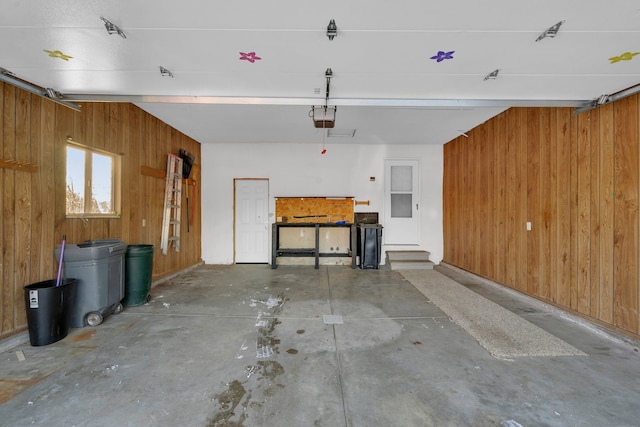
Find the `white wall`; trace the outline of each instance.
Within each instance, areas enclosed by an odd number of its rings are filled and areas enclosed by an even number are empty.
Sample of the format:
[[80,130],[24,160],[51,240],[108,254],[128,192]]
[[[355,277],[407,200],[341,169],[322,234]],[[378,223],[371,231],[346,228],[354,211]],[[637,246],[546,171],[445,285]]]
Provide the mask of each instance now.
[[[370,205],[355,206],[355,212],[379,212],[380,222],[384,217],[384,159],[420,159],[421,194],[420,225],[420,246],[409,248],[428,250],[431,254],[431,260],[438,264],[442,260],[443,252],[442,211],[443,146],[431,145],[363,145],[332,143],[327,145],[327,154],[321,155],[321,145],[299,144],[201,144],[202,166],[202,258],[208,264],[231,264],[234,260],[233,226],[234,221],[233,190],[233,178],[269,178],[269,186],[271,223],[275,218],[275,197],[316,196],[352,196],[357,200],[370,200]],[[385,250],[400,247],[383,247],[382,258]],[[376,178],[374,183],[369,180],[372,176]]]

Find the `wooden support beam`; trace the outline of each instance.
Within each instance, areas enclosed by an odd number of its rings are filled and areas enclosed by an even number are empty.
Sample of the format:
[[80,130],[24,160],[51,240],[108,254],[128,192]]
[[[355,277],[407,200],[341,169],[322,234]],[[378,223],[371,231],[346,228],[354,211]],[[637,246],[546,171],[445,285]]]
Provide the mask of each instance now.
[[164,179],[166,178],[166,171],[162,169],[157,169],[145,166],[140,166],[140,173],[143,175]]

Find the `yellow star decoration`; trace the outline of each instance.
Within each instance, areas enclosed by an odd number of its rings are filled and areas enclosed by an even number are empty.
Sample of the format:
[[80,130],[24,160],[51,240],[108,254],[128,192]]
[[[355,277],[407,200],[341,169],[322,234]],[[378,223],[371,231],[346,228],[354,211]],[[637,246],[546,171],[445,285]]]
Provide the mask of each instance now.
[[624,60],[625,61],[632,60],[635,55],[639,55],[640,53],[640,52],[636,52],[632,53],[630,52],[626,52],[618,56],[616,56],[609,58],[611,64]]
[[44,50],[50,57],[57,58],[67,61],[74,57],[65,54],[59,50],[52,51],[46,50]]

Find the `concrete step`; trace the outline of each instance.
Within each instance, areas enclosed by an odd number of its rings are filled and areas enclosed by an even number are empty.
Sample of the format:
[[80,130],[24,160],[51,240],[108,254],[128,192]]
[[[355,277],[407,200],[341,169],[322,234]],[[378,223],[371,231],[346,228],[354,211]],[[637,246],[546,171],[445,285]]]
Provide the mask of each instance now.
[[386,252],[386,259],[390,261],[428,261],[430,254],[428,251],[420,250],[404,250],[406,251],[398,250],[390,250]]
[[430,253],[428,251],[420,250],[408,250],[404,251],[400,250],[391,250],[386,252],[386,265],[392,270],[432,270],[435,264],[429,260]]
[[387,262],[387,266],[392,270],[433,270],[435,264],[430,261],[422,261],[400,260],[395,261]]

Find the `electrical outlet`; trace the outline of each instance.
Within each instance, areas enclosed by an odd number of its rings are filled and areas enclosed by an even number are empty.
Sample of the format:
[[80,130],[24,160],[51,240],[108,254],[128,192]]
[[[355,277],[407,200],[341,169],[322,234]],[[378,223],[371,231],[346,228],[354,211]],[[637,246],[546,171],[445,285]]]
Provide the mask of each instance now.
[[532,229],[532,223],[530,222],[526,222],[526,229],[527,231],[531,231]]
[[146,227],[146,219],[142,219],[142,227]]

